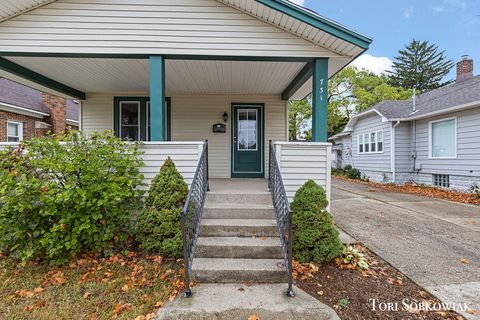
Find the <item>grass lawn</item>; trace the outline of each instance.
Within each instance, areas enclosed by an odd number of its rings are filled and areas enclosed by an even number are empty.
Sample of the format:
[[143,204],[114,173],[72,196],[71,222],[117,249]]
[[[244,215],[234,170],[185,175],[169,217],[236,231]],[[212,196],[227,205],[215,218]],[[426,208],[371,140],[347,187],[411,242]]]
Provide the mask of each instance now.
[[82,256],[61,267],[50,267],[44,264],[36,263],[29,263],[25,265],[20,265],[8,257],[0,256],[0,319],[127,319],[144,320],[154,318],[156,310],[163,305],[164,301],[175,297],[177,293],[183,290],[183,277],[179,270],[179,263],[172,261],[165,261],[159,256],[137,256],[133,251],[125,256],[118,254],[108,258],[98,258],[94,255]]

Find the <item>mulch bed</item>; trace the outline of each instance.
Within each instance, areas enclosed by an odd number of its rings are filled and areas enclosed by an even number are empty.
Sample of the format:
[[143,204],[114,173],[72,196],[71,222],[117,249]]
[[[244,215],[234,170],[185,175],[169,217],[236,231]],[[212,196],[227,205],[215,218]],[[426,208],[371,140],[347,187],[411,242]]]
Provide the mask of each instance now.
[[[362,250],[367,258],[370,266],[369,270],[350,269],[349,265],[344,265],[340,259],[334,262],[318,265],[313,264],[301,265],[295,261],[294,266],[294,277],[296,277],[296,285],[320,301],[335,309],[341,319],[465,319],[460,315],[452,311],[421,311],[417,309],[405,310],[402,300],[406,299],[407,303],[429,303],[432,308],[434,303],[441,303],[437,298],[415,283],[371,251],[357,244],[356,246]],[[385,309],[386,305],[379,303],[393,303],[398,305],[398,311],[379,310]],[[368,299],[377,299],[375,309],[373,309],[373,302]],[[477,311],[469,310],[473,313]]]
[[386,183],[368,182],[357,180],[350,179],[344,176],[336,175],[335,178],[355,183],[362,184],[383,189],[388,191],[402,193],[407,193],[416,195],[429,197],[463,203],[471,204],[480,206],[480,198],[473,193],[460,192],[458,191],[439,188],[423,185],[418,185],[410,183],[407,183],[403,185],[399,185],[392,183]]

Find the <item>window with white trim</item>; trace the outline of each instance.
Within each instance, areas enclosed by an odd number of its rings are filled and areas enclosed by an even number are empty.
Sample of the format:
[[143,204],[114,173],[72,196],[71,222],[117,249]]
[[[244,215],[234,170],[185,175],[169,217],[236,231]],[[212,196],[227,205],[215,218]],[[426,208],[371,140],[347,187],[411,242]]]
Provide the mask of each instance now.
[[361,134],[358,135],[358,153],[362,154],[367,153],[383,153],[383,132],[384,131],[380,130]]
[[430,156],[432,158],[456,158],[456,118],[449,118],[436,121],[429,122],[429,128],[430,138],[429,136]]
[[19,122],[8,121],[7,124],[7,142],[18,142],[23,140],[23,123]]

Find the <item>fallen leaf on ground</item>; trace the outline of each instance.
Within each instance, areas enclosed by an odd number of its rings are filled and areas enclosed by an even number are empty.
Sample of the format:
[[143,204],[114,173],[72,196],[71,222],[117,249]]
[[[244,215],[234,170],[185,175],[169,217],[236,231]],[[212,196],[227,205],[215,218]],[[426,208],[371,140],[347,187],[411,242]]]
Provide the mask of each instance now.
[[162,301],[158,301],[154,306],[156,308],[161,308],[163,306],[163,302]]
[[241,292],[244,292],[246,290],[243,288],[239,288],[237,289]]
[[318,291],[317,293],[318,295],[322,295],[325,293],[322,291]]
[[464,264],[469,264],[469,260],[464,258],[463,258],[459,260],[461,261],[460,262]]
[[41,307],[46,305],[46,301],[42,300],[40,300],[36,302],[32,305],[30,305],[24,308],[24,310],[28,311],[32,311],[35,308]]
[[86,299],[92,294],[88,292],[86,292],[83,294],[83,298]]
[[251,314],[248,319],[249,320],[260,320],[260,318],[255,314]]
[[14,292],[16,293],[15,294],[19,296],[20,297],[32,297],[34,296],[34,292],[29,290],[18,290]]
[[130,288],[129,288],[128,284],[125,284],[121,289],[123,290],[121,291],[128,292]]
[[418,294],[423,298],[427,299],[429,296],[430,295],[426,292],[422,290],[417,292],[419,293]]
[[480,311],[472,309],[468,309],[466,312],[472,315],[480,315]]

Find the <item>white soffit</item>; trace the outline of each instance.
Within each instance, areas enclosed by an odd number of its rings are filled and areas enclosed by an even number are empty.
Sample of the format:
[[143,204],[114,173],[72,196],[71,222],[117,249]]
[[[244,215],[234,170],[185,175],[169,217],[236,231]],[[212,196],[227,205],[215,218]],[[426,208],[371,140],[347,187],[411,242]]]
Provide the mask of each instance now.
[[56,0],[0,0],[0,22],[8,19],[12,17],[20,14],[49,3]]
[[[225,94],[229,93],[246,94],[281,94],[284,90],[306,64],[302,62],[281,62],[229,61],[194,60],[166,60],[166,87],[167,93],[188,94]],[[83,92],[149,92],[149,61],[140,59],[71,58],[35,57],[6,57],[7,59],[25,67]]]

